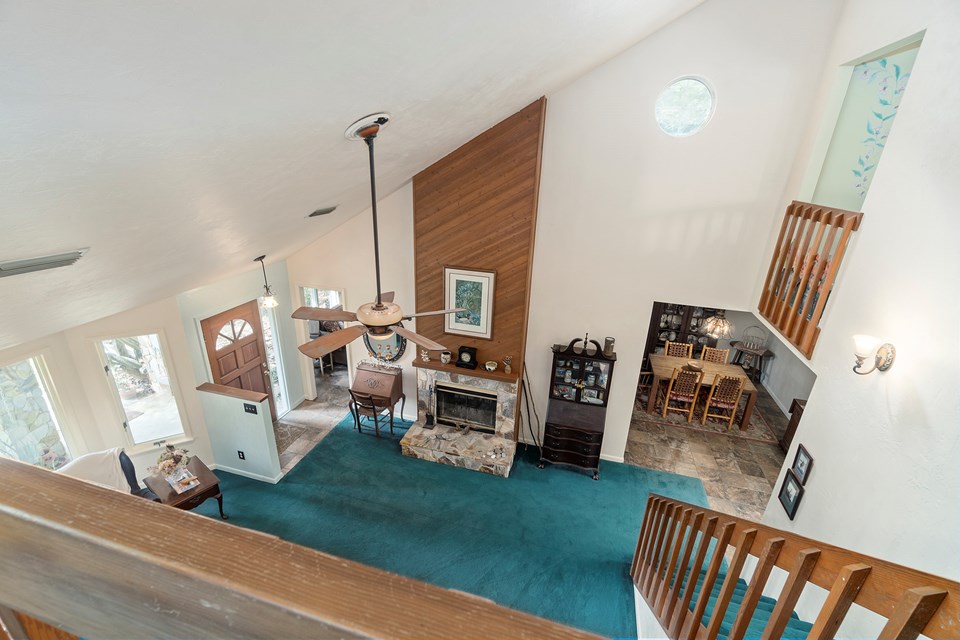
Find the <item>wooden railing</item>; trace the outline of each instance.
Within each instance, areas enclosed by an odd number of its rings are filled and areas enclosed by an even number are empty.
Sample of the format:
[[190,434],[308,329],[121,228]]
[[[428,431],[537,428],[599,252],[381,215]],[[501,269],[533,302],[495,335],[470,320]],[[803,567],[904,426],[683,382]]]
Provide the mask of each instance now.
[[820,332],[819,324],[829,297],[851,233],[858,229],[863,213],[793,201],[786,210],[777,243],[773,253],[759,303],[759,312],[807,358],[811,357]]
[[[727,638],[733,640],[743,639],[774,566],[789,573],[761,637],[765,639],[781,638],[801,594],[808,582],[830,591],[814,622],[807,639],[833,638],[853,603],[888,619],[879,639],[914,639],[921,633],[934,640],[960,638],[958,615],[959,583],[749,521],[656,495],[649,496],[630,574],[640,593],[671,639],[716,638],[749,555],[758,560]],[[727,570],[709,618],[703,619],[724,563]],[[693,602],[694,582],[705,572],[697,600]]]
[[198,515],[100,487],[0,457],[0,618],[15,639],[68,638],[73,634],[88,638],[443,638],[592,638],[596,636],[497,605],[484,599],[426,584]]

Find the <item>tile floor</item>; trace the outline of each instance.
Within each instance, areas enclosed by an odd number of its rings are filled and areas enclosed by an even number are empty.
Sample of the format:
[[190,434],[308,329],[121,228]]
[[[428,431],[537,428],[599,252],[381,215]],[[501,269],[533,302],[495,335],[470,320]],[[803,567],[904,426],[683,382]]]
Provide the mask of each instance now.
[[[625,455],[625,462],[639,466],[696,477],[703,482],[711,509],[754,520],[761,518],[774,488],[784,457],[778,445],[739,438],[682,427],[674,427],[642,420],[632,420]],[[784,433],[788,419],[763,387],[758,384],[758,397],[754,411],[760,411],[778,437]]]

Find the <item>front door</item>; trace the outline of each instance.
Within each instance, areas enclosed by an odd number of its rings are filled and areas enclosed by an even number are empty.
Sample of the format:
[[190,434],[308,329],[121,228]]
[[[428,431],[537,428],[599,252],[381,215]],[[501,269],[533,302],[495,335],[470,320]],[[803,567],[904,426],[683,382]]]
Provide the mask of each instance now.
[[201,321],[201,326],[214,383],[247,390],[268,394],[272,420],[277,419],[273,395],[271,390],[267,360],[257,300],[249,302]]

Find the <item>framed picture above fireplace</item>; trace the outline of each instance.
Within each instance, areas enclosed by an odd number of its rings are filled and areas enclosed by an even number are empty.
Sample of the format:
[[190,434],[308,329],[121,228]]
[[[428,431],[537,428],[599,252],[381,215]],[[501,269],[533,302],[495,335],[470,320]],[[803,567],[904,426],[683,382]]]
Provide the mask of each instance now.
[[492,328],[494,291],[496,271],[476,270],[454,267],[444,267],[445,304],[446,308],[460,308],[464,310],[444,315],[445,320],[444,329],[445,333],[464,335],[476,338],[492,339]]

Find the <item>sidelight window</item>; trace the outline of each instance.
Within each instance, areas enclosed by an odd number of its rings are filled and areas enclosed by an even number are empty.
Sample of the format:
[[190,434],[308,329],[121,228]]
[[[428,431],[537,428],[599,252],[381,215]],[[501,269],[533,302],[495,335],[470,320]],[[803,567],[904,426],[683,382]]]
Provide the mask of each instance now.
[[42,357],[38,356],[0,367],[0,455],[55,470],[72,459],[55,410],[51,388]]

